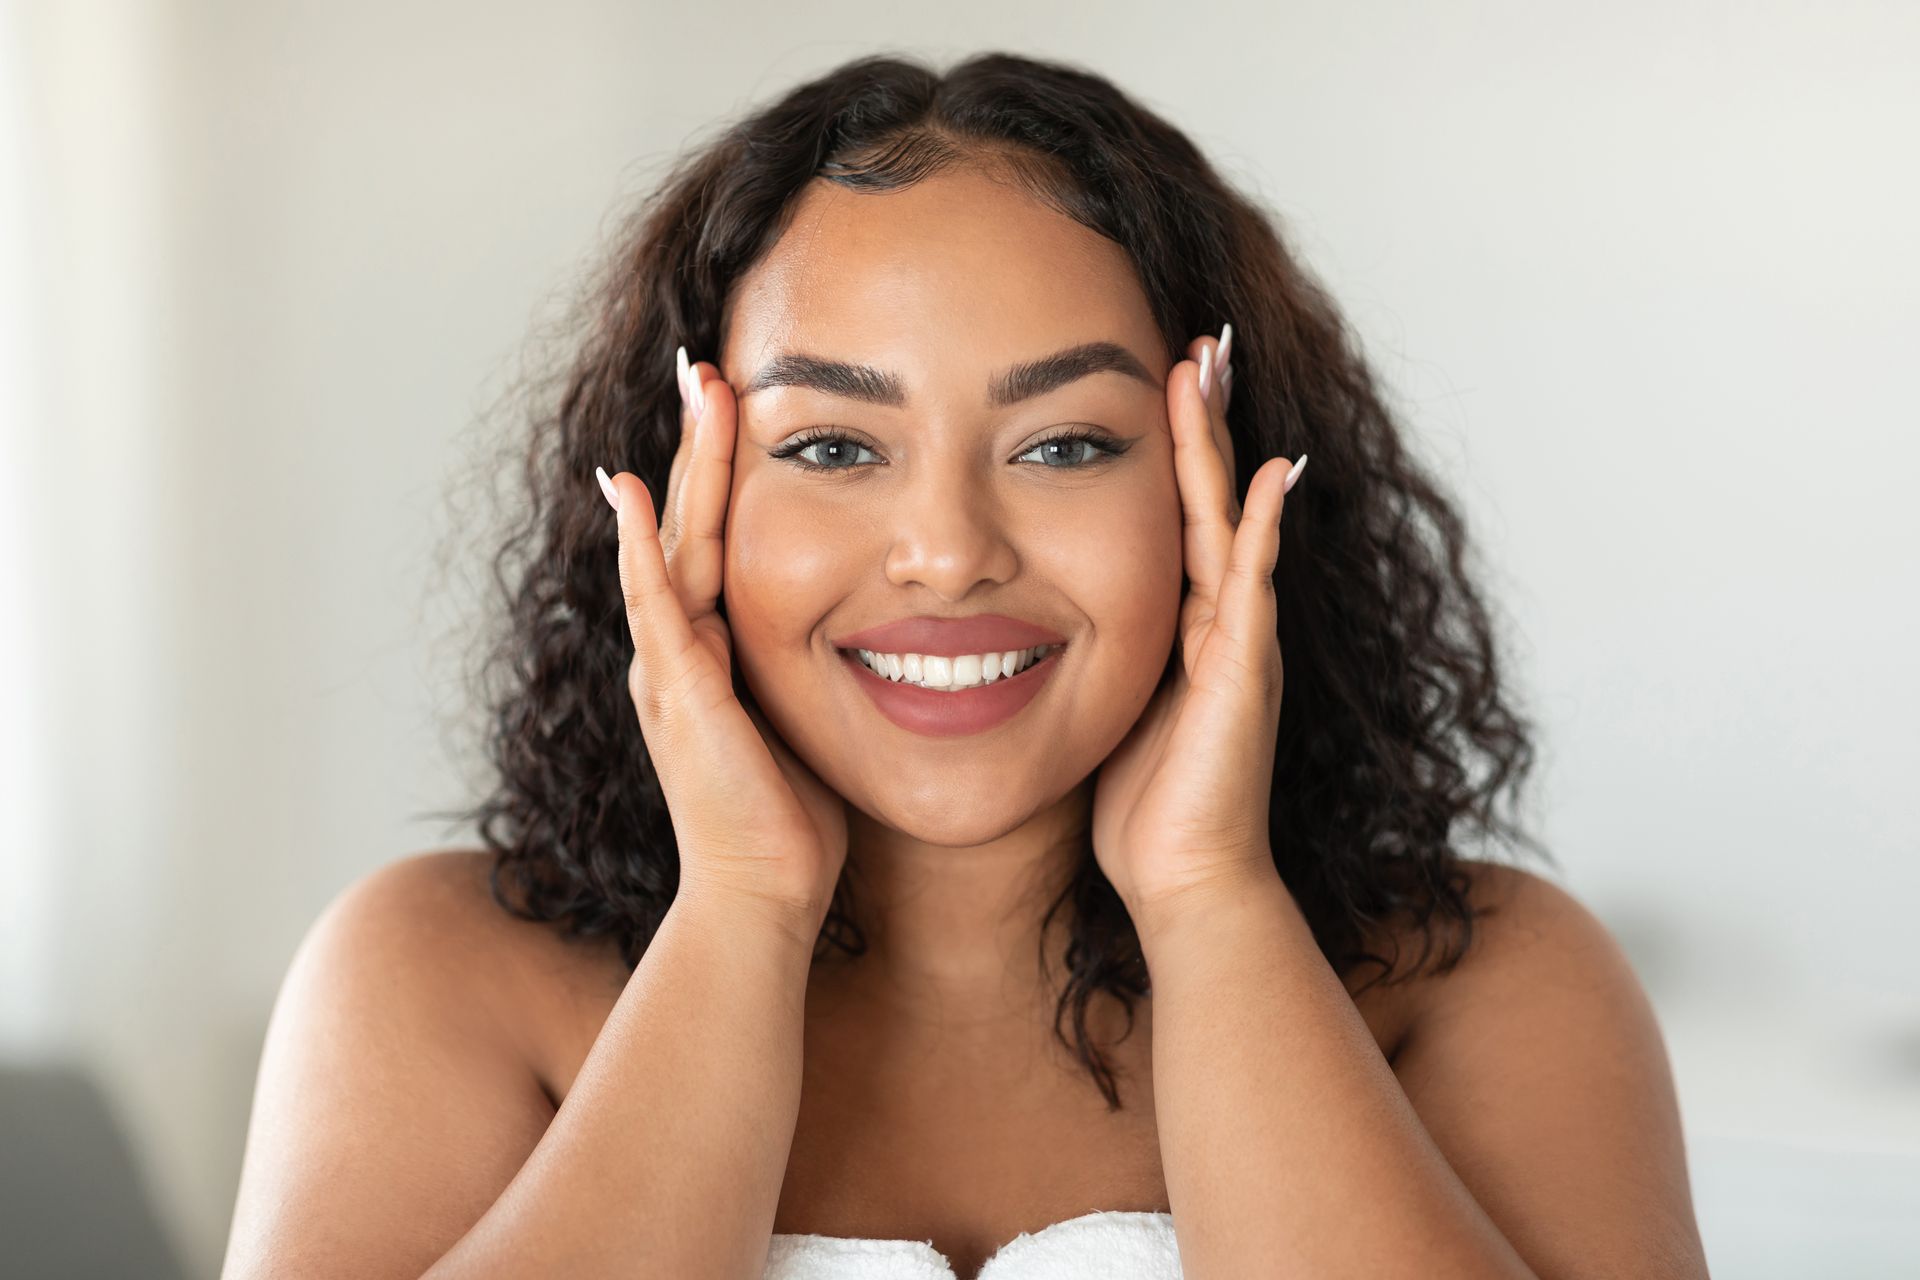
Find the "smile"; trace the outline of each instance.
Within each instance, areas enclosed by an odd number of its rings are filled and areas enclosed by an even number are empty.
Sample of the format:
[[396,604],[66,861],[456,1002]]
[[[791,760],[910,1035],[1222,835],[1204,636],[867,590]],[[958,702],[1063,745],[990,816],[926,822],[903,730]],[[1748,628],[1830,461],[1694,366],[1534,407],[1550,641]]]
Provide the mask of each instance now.
[[897,683],[908,683],[924,688],[951,692],[988,684],[1020,674],[1060,645],[1039,645],[1020,650],[953,656],[879,653],[865,649],[846,651],[856,654],[862,664],[877,675]]
[[860,650],[838,650],[845,666],[882,715],[899,727],[927,736],[950,736],[982,732],[1010,720],[1033,699],[1058,667],[1065,645],[1044,645],[1001,653],[964,655],[879,654]]

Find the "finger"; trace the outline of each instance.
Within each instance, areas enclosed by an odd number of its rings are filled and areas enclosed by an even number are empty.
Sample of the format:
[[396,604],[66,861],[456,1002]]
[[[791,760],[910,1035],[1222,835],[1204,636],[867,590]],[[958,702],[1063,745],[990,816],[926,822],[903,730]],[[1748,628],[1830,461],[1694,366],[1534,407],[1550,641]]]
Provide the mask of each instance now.
[[679,431],[660,508],[664,513],[662,524],[663,545],[670,551],[674,541],[673,512],[688,461],[693,451],[696,417],[692,409],[688,379],[690,367],[685,346],[677,347],[675,356],[679,401]]
[[1299,465],[1282,456],[1267,460],[1250,481],[1246,512],[1234,539],[1229,571],[1215,610],[1214,627],[1228,639],[1229,646],[1251,665],[1269,644],[1276,644],[1277,602],[1273,578],[1278,558],[1288,475],[1304,463]]
[[690,364],[688,376],[695,420],[692,432],[692,444],[678,488],[671,497],[664,547],[670,578],[687,617],[696,620],[713,612],[722,588],[724,569],[724,524],[731,488],[736,404],[723,378],[706,379],[707,364]]
[[1183,514],[1183,560],[1193,590],[1207,601],[1216,598],[1229,561],[1238,508],[1221,442],[1224,424],[1199,394],[1199,358],[1210,362],[1209,337],[1188,348],[1197,357],[1194,363],[1182,362],[1169,379],[1169,413],[1174,441],[1174,461]]
[[644,482],[630,472],[619,472],[608,478],[618,498],[619,574],[630,632],[643,672],[650,685],[663,685],[666,673],[674,670],[697,641],[669,577],[664,552],[661,547],[651,494]]
[[1233,372],[1230,361],[1234,337],[1231,323],[1223,325],[1221,339],[1211,342],[1205,338],[1197,339],[1188,347],[1188,356],[1198,364],[1206,350],[1211,347],[1210,390],[1206,400],[1213,418],[1214,434],[1226,466],[1228,491],[1232,501],[1233,521],[1237,523],[1239,515],[1236,460],[1232,438],[1227,424],[1228,384]]

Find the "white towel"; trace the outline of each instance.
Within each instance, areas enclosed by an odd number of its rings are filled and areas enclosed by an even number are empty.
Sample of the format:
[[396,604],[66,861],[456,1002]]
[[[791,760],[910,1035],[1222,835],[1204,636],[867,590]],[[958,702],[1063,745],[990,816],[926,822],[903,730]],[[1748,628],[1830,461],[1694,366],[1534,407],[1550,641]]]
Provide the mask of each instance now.
[[[1155,1212],[1097,1211],[1015,1237],[984,1263],[976,1280],[1182,1280],[1171,1214]],[[774,1234],[763,1280],[959,1280],[949,1260],[927,1241],[860,1239],[808,1234]]]

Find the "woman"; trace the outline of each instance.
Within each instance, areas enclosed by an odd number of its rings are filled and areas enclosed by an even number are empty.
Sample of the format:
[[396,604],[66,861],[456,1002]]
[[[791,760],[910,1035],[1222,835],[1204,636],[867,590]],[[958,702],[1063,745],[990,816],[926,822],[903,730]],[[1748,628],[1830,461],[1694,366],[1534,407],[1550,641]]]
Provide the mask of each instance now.
[[1534,748],[1502,685],[1488,613],[1465,571],[1462,520],[1410,457],[1339,314],[1257,206],[1228,187],[1180,133],[1097,77],[1063,65],[990,54],[940,74],[894,57],[856,60],[741,122],[674,174],[630,229],[592,302],[580,354],[532,443],[530,513],[501,559],[511,594],[492,744],[500,787],[476,812],[487,849],[418,854],[365,877],[328,908],[296,956],[267,1035],[226,1274],[505,1276],[1436,1276],[1705,1275],[1671,1079],[1653,1014],[1620,949],[1586,909],[1542,876],[1456,852],[1464,824],[1538,848],[1494,809],[1526,777]]

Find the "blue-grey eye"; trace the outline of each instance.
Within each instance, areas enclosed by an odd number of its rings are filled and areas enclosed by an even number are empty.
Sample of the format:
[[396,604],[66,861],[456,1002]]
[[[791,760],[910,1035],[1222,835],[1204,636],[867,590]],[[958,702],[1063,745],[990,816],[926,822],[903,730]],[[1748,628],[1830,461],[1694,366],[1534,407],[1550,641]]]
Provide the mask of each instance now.
[[[862,452],[872,455],[872,450],[844,432],[829,428],[816,428],[771,450],[769,455],[807,471],[852,471],[863,466]],[[1038,454],[1042,468],[1061,470],[1089,469],[1126,452],[1130,444],[1098,431],[1078,428],[1046,438],[1015,459],[1017,463]]]
[[[853,470],[858,462],[858,452],[867,447],[839,432],[817,429],[783,444],[771,451],[771,456],[777,459],[791,459],[794,465],[806,470]],[[810,450],[815,451],[819,460],[804,455]]]
[[1126,446],[1099,433],[1085,430],[1073,430],[1049,438],[1040,442],[1020,457],[1025,458],[1037,453],[1041,454],[1043,466],[1053,469],[1078,469],[1091,466],[1124,452]]
[[823,469],[848,469],[857,462],[857,454],[866,447],[845,437],[828,437],[805,443],[794,452],[804,455],[808,449],[817,451],[813,457],[804,460]]
[[1092,441],[1084,438],[1061,438],[1042,442],[1021,458],[1025,458],[1039,452],[1043,464],[1050,466],[1059,465],[1069,467],[1083,465],[1092,459],[1097,452]]

